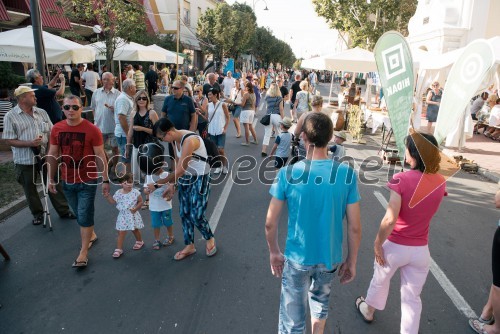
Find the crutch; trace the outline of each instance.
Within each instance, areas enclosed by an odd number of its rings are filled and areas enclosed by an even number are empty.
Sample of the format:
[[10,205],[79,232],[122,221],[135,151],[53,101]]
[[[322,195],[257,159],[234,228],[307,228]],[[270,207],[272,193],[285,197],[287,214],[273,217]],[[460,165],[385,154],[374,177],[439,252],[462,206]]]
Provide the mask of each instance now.
[[48,202],[48,182],[46,187],[43,172],[43,168],[42,159],[38,153],[39,153],[37,149],[38,148],[32,148],[34,153],[35,153],[36,162],[36,166],[35,167],[39,173],[41,179],[43,195],[44,200],[43,223],[42,227],[46,228],[47,224],[48,220],[49,230],[53,231],[50,214]]

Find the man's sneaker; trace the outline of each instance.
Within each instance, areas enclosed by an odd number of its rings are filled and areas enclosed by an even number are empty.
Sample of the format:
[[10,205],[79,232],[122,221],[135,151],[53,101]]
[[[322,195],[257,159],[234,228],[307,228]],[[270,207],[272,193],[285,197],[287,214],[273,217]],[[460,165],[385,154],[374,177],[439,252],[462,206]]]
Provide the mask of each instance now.
[[223,167],[222,172],[224,174],[228,174],[228,168],[227,167]]
[[220,174],[222,170],[220,167],[218,167],[214,170],[214,174]]
[[275,138],[275,132],[273,129],[271,136],[271,138]]

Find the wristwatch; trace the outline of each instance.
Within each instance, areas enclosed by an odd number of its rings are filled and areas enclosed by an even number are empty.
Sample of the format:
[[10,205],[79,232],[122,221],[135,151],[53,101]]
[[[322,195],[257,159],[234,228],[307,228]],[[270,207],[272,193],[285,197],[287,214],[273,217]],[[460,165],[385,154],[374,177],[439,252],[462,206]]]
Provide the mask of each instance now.
[[108,180],[103,180],[102,183],[106,183],[108,184],[111,182]]

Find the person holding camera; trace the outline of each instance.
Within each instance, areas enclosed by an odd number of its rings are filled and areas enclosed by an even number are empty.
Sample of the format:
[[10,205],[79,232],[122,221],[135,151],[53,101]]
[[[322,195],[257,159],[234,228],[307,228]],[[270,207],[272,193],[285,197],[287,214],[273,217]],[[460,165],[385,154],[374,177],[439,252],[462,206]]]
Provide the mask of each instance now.
[[[55,75],[49,83],[48,85],[44,85],[44,80],[39,71],[35,69],[30,69],[26,74],[26,79],[31,83],[35,93],[36,99],[37,107],[46,111],[52,123],[55,124],[62,120],[62,111],[60,106],[56,99],[58,95],[63,97],[65,89],[65,78],[60,69],[58,69]],[[55,87],[58,81],[60,86],[56,91]]]

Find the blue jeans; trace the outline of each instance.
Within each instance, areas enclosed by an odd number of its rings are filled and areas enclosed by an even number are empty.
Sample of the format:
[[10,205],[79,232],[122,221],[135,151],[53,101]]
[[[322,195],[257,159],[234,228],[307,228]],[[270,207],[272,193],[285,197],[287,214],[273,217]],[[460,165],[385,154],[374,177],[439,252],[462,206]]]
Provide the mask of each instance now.
[[308,300],[312,319],[326,319],[328,315],[328,310],[331,285],[336,269],[329,270],[322,264],[310,266],[305,266],[297,264],[286,259],[283,272],[280,302],[279,321],[279,333],[284,334],[305,333],[306,325],[306,314]]
[[69,205],[77,217],[77,223],[82,227],[90,227],[94,225],[94,203],[97,186],[97,180],[93,180],[85,183],[79,183],[69,184],[63,181],[63,190]]
[[[124,136],[115,136],[116,140],[117,145],[118,144],[120,155],[120,161],[124,163],[130,163],[131,161],[130,157],[131,155],[131,145],[127,145],[127,138]],[[128,158],[125,158],[125,154],[126,150],[129,150]]]

